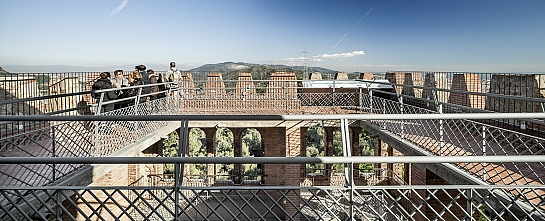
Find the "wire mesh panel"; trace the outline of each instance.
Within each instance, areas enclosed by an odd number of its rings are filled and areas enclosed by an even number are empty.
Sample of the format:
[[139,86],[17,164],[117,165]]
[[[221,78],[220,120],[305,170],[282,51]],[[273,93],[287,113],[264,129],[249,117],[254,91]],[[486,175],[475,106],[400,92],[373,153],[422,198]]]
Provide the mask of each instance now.
[[171,186],[148,186],[144,187],[54,187],[27,189],[14,189],[0,188],[0,194],[13,204],[4,204],[0,209],[0,219],[5,220],[33,220],[39,218],[46,219],[80,220],[84,219],[115,220],[260,220],[395,220],[539,220],[545,218],[542,206],[545,200],[541,197],[534,199],[539,203],[533,204],[526,203],[530,200],[524,193],[531,189],[538,189],[544,187],[508,187],[456,186],[403,186],[394,188],[385,186],[347,188],[343,187],[320,188],[304,187],[244,188],[237,187],[223,188],[217,187],[197,188],[178,188]]

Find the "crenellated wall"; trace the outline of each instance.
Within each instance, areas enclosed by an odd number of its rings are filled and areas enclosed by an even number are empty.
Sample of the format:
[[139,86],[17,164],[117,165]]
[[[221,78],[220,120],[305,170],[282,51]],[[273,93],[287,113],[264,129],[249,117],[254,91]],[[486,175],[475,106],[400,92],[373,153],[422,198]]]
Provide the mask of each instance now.
[[[257,93],[255,86],[250,73],[239,73],[238,80],[235,85],[237,87],[230,92],[227,90],[221,73],[210,73],[204,89],[204,93],[188,97],[186,96],[182,97],[181,108],[182,112],[199,112],[204,109],[218,113],[225,111],[232,113],[240,109],[240,114],[248,114],[247,110],[252,110],[252,114],[261,112],[266,113],[271,110],[278,110],[285,113],[295,113],[301,111],[301,103],[297,96],[297,80],[295,74],[291,72],[277,72],[271,74],[269,81],[264,93]],[[185,84],[189,87],[187,91],[195,91],[195,86],[188,76],[188,80]],[[245,110],[240,108],[245,106]]]

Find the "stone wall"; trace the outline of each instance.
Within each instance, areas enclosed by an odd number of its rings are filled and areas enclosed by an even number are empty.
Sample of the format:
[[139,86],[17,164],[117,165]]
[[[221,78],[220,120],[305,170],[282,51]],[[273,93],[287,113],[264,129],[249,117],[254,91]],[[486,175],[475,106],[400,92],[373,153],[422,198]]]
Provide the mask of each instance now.
[[[517,96],[537,98],[545,98],[545,75],[523,74],[518,74],[516,75],[493,75],[490,84],[490,93]],[[495,97],[489,97],[486,101],[486,108],[484,109],[498,112],[521,113],[543,112],[542,111],[540,103],[517,100]]]

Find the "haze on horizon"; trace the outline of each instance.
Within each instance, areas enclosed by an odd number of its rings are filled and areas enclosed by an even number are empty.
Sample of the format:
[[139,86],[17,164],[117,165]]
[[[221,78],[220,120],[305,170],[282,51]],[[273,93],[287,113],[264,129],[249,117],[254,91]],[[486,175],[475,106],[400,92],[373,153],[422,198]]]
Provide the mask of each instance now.
[[[385,1],[327,1],[293,0],[257,1],[250,0],[168,1],[121,0],[43,1],[22,0],[18,1],[0,0],[0,29],[3,33],[0,39],[0,67],[19,65],[35,66],[66,65],[85,67],[110,67],[118,65],[143,64],[165,65],[157,68],[167,69],[169,61],[176,61],[181,69],[188,69],[207,64],[227,62],[239,62],[263,64],[301,65],[306,61],[307,65],[348,72],[382,72],[390,70],[454,71],[489,72],[545,72],[545,0],[510,1],[505,0],[495,1],[403,1],[399,0]],[[306,49],[308,60],[302,60]]]

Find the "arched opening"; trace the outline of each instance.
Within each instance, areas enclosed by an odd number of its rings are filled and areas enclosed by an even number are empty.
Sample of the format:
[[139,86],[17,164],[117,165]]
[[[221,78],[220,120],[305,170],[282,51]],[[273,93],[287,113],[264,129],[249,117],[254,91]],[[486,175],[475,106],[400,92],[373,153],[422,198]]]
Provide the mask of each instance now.
[[[253,128],[247,128],[242,133],[242,157],[262,157],[264,154],[262,146],[262,140],[261,133],[257,129]],[[245,183],[263,183],[263,164],[242,164],[242,171],[243,179]]]
[[[231,130],[227,128],[218,128],[216,131],[214,140],[215,154],[213,154],[217,157],[234,157],[234,136]],[[214,169],[215,179],[216,183],[226,182],[231,183],[233,182],[234,170],[234,164],[215,164]]]
[[[163,156],[166,157],[176,157],[179,144],[178,141],[179,141],[179,137],[177,131],[174,131],[169,134],[167,138],[163,140]],[[174,170],[174,164],[164,164],[163,167],[163,173],[165,176],[165,178],[173,178]]]
[[[325,156],[324,128],[320,126],[312,126],[308,128],[305,136],[306,138],[306,157],[320,157]],[[324,164],[306,164],[306,176],[324,175]]]
[[[373,156],[374,154],[374,140],[371,136],[371,135],[372,134],[367,131],[362,130],[359,134],[359,155],[362,156]],[[374,163],[359,163],[358,168],[360,173],[372,173],[374,169]]]
[[[192,128],[189,133],[189,146],[188,157],[206,157],[206,134],[202,129],[198,128]],[[206,164],[189,164],[189,171],[190,179],[199,179],[204,181],[206,177],[206,171],[207,169]]]
[[[343,156],[342,135],[340,128],[335,128],[333,132],[333,155],[331,156]],[[331,169],[333,174],[334,173],[344,173],[344,164],[340,163],[336,163],[338,164],[333,164]]]

